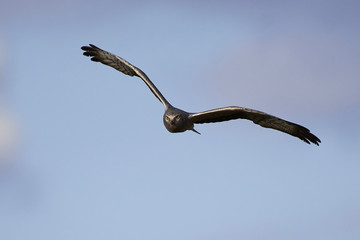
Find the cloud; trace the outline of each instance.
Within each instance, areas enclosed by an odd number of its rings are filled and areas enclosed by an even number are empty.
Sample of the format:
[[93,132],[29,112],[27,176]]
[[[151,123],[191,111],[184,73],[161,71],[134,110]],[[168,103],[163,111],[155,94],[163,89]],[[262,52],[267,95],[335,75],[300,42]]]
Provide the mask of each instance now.
[[[9,159],[10,154],[14,148],[15,142],[15,124],[9,113],[1,103],[1,98],[0,100],[0,168],[3,163],[4,163],[5,159]],[[3,56],[2,45],[0,41],[0,93],[4,91],[2,88],[3,79],[2,75],[3,65]]]
[[7,111],[1,106],[0,107],[0,165],[3,164],[4,160],[7,159],[14,149],[16,136],[15,138],[15,126],[14,122]]

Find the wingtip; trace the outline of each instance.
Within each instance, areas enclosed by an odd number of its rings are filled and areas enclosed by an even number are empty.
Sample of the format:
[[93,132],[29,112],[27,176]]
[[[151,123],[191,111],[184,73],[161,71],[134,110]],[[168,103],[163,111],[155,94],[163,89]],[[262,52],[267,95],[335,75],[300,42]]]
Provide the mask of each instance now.
[[80,48],[83,50],[87,49],[91,47],[91,44],[87,44],[89,45],[84,45]]
[[85,51],[93,49],[101,49],[93,44],[89,44],[89,45],[82,46],[81,49]]
[[88,45],[94,49],[100,49],[100,48],[94,45],[94,44],[90,44]]
[[313,134],[310,132],[308,132],[307,136],[303,139],[306,143],[310,144],[312,143],[318,146],[319,146],[319,145],[321,142],[321,140]]
[[83,55],[88,57],[92,57],[91,60],[97,62],[100,60],[97,58],[96,57],[95,50],[98,50],[99,48],[92,44],[87,45],[89,46],[83,46],[82,45],[81,50],[85,51],[83,53]]

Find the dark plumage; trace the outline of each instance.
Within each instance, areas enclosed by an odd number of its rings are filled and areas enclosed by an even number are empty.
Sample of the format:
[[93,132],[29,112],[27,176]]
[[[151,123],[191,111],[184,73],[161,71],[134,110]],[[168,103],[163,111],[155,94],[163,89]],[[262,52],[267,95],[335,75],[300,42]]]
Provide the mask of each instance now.
[[203,112],[195,113],[189,113],[174,107],[167,101],[161,93],[146,75],[146,74],[139,69],[120,57],[99,48],[91,44],[80,48],[84,51],[83,55],[90,57],[92,61],[99,62],[114,68],[123,73],[130,76],[138,76],[146,83],[149,88],[165,107],[165,112],[163,118],[164,124],[168,131],[175,133],[176,132],[183,132],[187,130],[191,130],[198,133],[194,128],[194,124],[219,122],[237,119],[247,119],[263,127],[275,129],[299,138],[308,144],[312,143],[317,145],[321,142],[320,139],[313,134],[306,128],[302,126],[279,118],[263,112],[251,109],[234,106],[215,109]]

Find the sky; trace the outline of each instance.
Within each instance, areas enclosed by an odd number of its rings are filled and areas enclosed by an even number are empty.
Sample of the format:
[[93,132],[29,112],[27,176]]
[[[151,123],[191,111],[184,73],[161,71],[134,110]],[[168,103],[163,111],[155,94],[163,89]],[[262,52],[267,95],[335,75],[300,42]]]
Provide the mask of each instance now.
[[[360,48],[358,1],[67,1],[15,0],[2,3],[0,16],[0,239],[157,239],[231,239],[287,239],[360,239],[360,163],[359,159],[360,131],[358,123],[360,119]],[[174,134],[168,133],[162,123],[163,107],[139,78],[127,76],[83,56],[80,47],[91,43],[119,55],[145,72],[172,105],[190,112],[195,112],[233,105],[257,109],[305,126],[321,139],[321,146],[309,145],[294,137],[241,120],[194,126],[202,135],[189,132]]]

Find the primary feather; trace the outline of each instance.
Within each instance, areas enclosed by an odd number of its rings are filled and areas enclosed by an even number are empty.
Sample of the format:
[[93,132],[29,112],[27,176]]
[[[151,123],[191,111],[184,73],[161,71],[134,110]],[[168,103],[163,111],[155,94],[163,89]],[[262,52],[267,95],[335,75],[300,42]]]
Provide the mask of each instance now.
[[307,143],[312,142],[318,146],[321,141],[306,128],[297,124],[287,121],[263,112],[251,109],[233,106],[229,107],[220,108],[198,113],[193,113],[189,115],[189,119],[193,121],[193,123],[197,124],[206,123],[219,122],[237,119],[247,119],[253,121],[254,123],[266,128],[270,128],[284,132],[299,138]]
[[143,71],[128,62],[122,58],[104,50],[90,43],[89,46],[84,46],[80,48],[84,51],[83,55],[90,57],[92,61],[99,62],[114,68],[119,71],[127,75],[140,77],[147,85],[153,93],[164,105],[167,109],[168,103],[167,101],[161,93],[151,81]]

